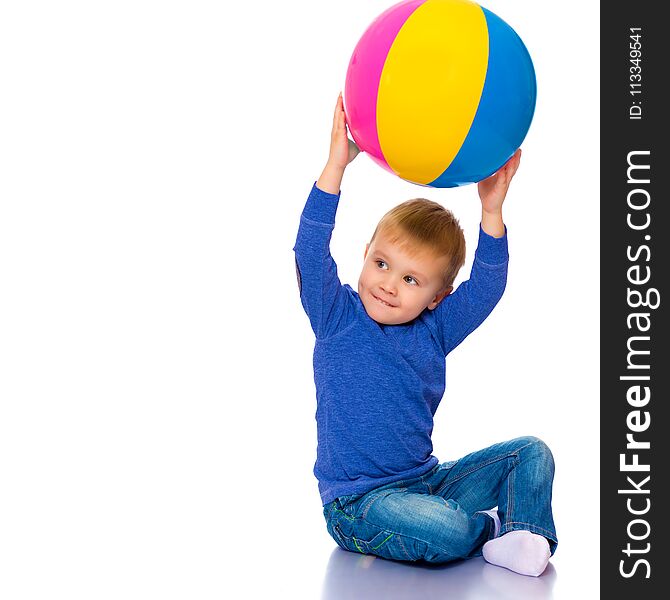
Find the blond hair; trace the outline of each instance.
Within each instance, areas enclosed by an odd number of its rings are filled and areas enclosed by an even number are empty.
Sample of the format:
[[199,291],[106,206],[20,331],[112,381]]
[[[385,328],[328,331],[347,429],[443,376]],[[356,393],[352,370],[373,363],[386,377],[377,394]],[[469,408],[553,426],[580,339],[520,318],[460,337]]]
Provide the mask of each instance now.
[[411,255],[415,255],[423,251],[428,251],[438,258],[444,257],[448,259],[448,265],[444,273],[444,288],[451,287],[458,272],[465,262],[465,240],[463,231],[453,213],[436,202],[423,198],[417,198],[403,202],[386,213],[379,222],[370,241],[370,244],[382,231],[390,243],[399,243],[400,247]]

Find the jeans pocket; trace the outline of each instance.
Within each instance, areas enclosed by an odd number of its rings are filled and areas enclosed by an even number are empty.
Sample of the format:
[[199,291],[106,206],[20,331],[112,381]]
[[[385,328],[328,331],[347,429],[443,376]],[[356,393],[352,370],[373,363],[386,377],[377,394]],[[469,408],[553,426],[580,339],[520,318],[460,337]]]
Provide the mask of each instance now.
[[336,522],[329,528],[329,532],[337,544],[342,548],[346,550],[355,551],[355,548],[352,537],[348,536],[344,534],[340,525]]
[[386,556],[382,548],[393,538],[394,534],[380,528],[371,525],[360,520],[343,523],[337,520],[333,525],[333,536],[338,545],[347,550],[364,554],[374,554],[380,556]]
[[335,501],[335,507],[350,517],[354,517],[356,516],[358,501],[366,494],[352,494],[338,497]]

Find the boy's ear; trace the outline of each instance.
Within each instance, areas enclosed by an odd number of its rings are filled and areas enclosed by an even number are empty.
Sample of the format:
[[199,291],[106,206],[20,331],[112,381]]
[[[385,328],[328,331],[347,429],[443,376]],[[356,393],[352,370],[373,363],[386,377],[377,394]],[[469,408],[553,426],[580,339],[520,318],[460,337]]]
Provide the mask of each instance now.
[[438,306],[441,301],[453,291],[453,286],[450,286],[438,293],[433,300],[428,306],[427,309],[434,310]]
[[366,243],[366,245],[364,253],[364,261],[367,256],[368,251],[369,249],[370,243]]

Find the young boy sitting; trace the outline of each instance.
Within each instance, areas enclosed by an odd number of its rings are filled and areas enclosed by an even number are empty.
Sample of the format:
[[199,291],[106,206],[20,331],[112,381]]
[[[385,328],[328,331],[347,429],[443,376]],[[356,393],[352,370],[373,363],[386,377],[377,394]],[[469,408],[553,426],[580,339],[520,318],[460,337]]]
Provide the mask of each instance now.
[[313,362],[317,399],[317,458],[314,466],[328,531],[341,548],[395,560],[439,563],[483,555],[486,561],[532,577],[542,574],[558,544],[550,505],[554,468],[552,453],[543,441],[530,435],[499,443],[454,461],[440,463],[432,453],[433,418],[445,390],[445,357],[483,321],[499,301],[505,287],[508,261],[506,229],[502,217],[502,205],[520,160],[520,150],[495,174],[477,184],[483,210],[479,240],[469,280],[453,291],[453,282],[465,258],[465,239],[454,216],[438,203],[418,198],[399,205],[383,216],[367,246],[357,291],[340,283],[329,249],[344,171],[359,150],[347,136],[341,93],[335,109],[329,158],[304,207],[294,248],[300,297],[316,337]]

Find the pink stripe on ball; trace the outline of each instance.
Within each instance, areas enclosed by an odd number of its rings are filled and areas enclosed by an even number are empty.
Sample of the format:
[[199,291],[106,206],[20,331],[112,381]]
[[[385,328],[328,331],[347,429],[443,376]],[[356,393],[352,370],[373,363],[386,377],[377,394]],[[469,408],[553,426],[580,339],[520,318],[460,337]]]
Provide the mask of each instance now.
[[[398,33],[408,18],[425,0],[406,0],[389,8],[370,24],[366,32],[374,28],[376,35],[363,35],[353,52],[348,68],[344,94],[345,111],[350,132],[357,145],[380,165],[392,173],[394,173],[384,158],[379,141],[376,122],[376,110],[379,85],[384,64],[389,51]],[[385,22],[383,27],[378,26],[381,21]],[[366,144],[361,140],[367,140]]]

